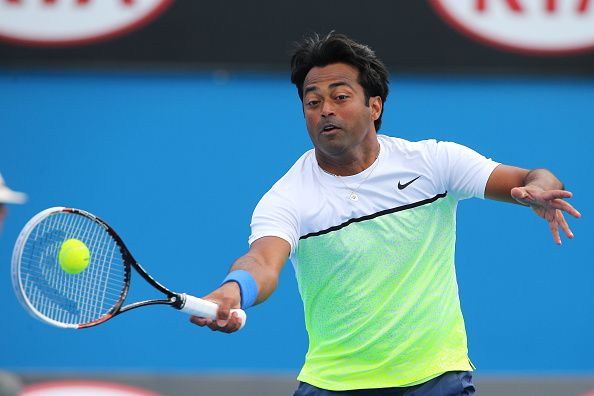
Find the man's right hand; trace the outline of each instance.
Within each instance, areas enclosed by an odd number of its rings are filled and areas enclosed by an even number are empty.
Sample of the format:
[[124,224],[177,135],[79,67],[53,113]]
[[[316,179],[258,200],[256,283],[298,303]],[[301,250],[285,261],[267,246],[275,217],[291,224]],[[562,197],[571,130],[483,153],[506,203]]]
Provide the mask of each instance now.
[[232,308],[240,308],[241,296],[239,285],[235,282],[231,281],[224,284],[216,290],[202,298],[218,305],[217,319],[213,320],[210,318],[199,317],[192,315],[189,317],[191,322],[201,327],[207,327],[214,331],[219,331],[225,333],[231,333],[235,332],[241,328],[242,321],[236,313],[230,314]]

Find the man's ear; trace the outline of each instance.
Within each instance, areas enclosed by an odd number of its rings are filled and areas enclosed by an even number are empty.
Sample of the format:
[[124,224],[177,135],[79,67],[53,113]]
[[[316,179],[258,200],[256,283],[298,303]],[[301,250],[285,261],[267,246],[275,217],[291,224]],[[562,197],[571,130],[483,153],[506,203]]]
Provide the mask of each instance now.
[[370,97],[369,101],[369,105],[371,109],[372,120],[375,121],[381,116],[383,107],[383,103],[381,97],[377,96],[375,97]]

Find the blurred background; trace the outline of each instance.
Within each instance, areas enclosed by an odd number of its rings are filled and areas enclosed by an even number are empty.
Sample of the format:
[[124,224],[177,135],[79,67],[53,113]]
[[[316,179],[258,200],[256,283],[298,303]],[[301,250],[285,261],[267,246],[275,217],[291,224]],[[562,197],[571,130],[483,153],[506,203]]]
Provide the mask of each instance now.
[[[574,195],[571,202],[584,216],[568,220],[576,238],[555,246],[547,224],[522,207],[481,200],[463,201],[458,210],[457,273],[478,395],[592,396],[594,389],[594,280],[592,222],[588,205],[594,192],[587,173],[593,169],[594,85],[594,3],[589,1],[499,0],[301,1],[297,2],[170,0],[0,0],[0,171],[10,189],[27,193],[29,200],[21,205],[9,204],[0,242],[0,369],[24,384],[23,394],[41,394],[42,384],[110,382],[171,396],[195,394],[291,395],[307,349],[303,312],[291,263],[284,268],[277,291],[265,304],[249,309],[247,327],[233,335],[216,334],[190,324],[186,315],[167,308],[151,307],[131,312],[95,328],[73,331],[52,328],[28,316],[14,295],[10,275],[12,248],[21,229],[32,216],[51,205],[86,209],[113,225],[144,269],[171,290],[202,296],[220,284],[233,260],[246,251],[252,211],[260,198],[312,144],[307,136],[298,95],[288,76],[292,44],[314,33],[341,32],[372,47],[391,71],[391,92],[386,104],[381,133],[411,140],[434,139],[460,142],[499,162],[530,168],[545,167],[556,173]],[[153,297],[152,290],[133,276],[130,300]]]

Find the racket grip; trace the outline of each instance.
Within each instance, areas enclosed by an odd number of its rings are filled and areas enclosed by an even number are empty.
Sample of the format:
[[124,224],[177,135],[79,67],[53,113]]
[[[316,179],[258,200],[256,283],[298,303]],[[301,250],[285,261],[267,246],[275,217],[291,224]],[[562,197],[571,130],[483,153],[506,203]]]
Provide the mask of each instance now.
[[[183,312],[200,317],[208,317],[214,320],[216,320],[218,305],[212,302],[183,293],[181,296],[185,300],[180,310]],[[240,309],[231,309],[231,314],[235,312],[242,321],[240,328],[243,328],[246,322],[246,312]]]

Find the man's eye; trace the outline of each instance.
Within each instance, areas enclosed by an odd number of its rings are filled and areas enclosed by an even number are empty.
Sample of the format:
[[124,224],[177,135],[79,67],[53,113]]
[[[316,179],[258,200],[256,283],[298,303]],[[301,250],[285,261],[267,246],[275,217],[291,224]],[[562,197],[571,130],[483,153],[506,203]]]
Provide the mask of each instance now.
[[306,105],[310,107],[312,107],[318,104],[320,102],[316,100],[313,100],[306,103]]
[[336,98],[336,100],[341,101],[345,100],[349,97],[346,95],[338,95]]

